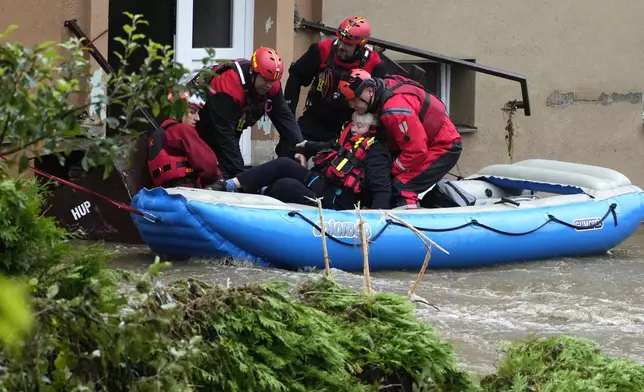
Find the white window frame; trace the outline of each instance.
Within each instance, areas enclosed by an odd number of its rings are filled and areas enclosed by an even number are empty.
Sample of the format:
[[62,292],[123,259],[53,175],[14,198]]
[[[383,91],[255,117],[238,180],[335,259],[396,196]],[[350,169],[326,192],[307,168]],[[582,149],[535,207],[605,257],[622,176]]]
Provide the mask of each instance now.
[[445,105],[448,114],[449,116],[450,110],[451,88],[451,65],[442,63],[440,69],[439,75],[440,97],[441,100]]
[[[238,58],[250,58],[253,51],[254,18],[255,0],[233,0],[232,7],[232,48],[214,48],[216,59],[227,60]],[[176,30],[174,38],[174,60],[192,71],[203,68],[201,59],[207,56],[205,48],[192,48],[192,28],[193,0],[176,0]],[[249,127],[243,131],[240,142],[240,146],[245,165],[250,165],[252,160],[252,151],[251,132]]]

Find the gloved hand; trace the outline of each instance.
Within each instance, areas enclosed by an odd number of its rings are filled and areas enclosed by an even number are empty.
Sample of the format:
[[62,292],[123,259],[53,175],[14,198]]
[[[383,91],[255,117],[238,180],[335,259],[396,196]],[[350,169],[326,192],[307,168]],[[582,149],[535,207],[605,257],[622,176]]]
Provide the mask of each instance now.
[[296,144],[291,150],[292,152],[296,154],[300,154],[305,155],[306,151],[306,147],[307,141],[305,140],[301,142]]

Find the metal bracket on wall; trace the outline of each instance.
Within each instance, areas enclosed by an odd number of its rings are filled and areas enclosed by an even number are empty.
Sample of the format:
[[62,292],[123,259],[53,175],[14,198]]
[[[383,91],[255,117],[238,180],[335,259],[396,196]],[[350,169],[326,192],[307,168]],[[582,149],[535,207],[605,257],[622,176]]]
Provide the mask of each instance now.
[[[531,116],[531,110],[527,83],[527,79],[524,75],[488,66],[443,55],[380,39],[371,37],[368,43],[374,46],[417,57],[434,61],[443,64],[458,65],[470,70],[517,82],[520,84],[522,101],[515,100],[511,101],[513,107],[519,109],[523,109],[525,116]],[[309,21],[296,15],[295,28],[299,28],[308,29],[329,35],[335,35],[336,29],[323,24]]]

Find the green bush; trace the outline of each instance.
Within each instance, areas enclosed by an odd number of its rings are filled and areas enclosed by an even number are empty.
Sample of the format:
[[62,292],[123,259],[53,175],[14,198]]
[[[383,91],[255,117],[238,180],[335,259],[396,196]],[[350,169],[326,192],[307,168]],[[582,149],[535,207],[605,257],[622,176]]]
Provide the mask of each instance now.
[[0,269],[4,274],[13,276],[28,275],[39,275],[58,263],[56,248],[69,237],[64,229],[57,227],[54,220],[42,216],[44,198],[34,180],[2,180],[0,184],[0,251]]
[[0,180],[0,271],[3,275],[29,279],[35,296],[43,296],[54,291],[62,298],[73,298],[81,294],[92,280],[99,280],[106,286],[114,286],[117,281],[110,270],[105,268],[111,252],[106,251],[100,243],[89,246],[79,246],[70,242],[73,236],[58,226],[53,218],[42,216],[45,197],[41,187],[34,179],[24,180],[15,180]]
[[178,300],[181,316],[177,319],[178,335],[201,335],[204,340],[203,353],[192,369],[195,383],[200,386],[199,390],[238,391],[364,391],[348,371],[348,352],[338,339],[340,335],[335,319],[329,315],[298,303],[279,284],[253,285],[237,288],[208,287],[202,284],[191,284],[189,288],[184,282],[177,282],[170,292]]
[[493,392],[537,391],[542,392],[553,392],[557,391],[574,392],[627,392],[644,391],[644,366],[630,360],[613,358],[603,355],[589,340],[563,336],[545,338],[529,338],[524,341],[513,343],[507,350],[506,357],[497,368],[497,372],[484,378],[481,382],[484,391]]
[[401,385],[405,390],[424,391],[469,391],[474,389],[469,375],[458,368],[451,345],[441,339],[430,325],[418,319],[414,312],[414,305],[410,303],[407,297],[390,293],[378,293],[371,297],[359,294],[343,287],[328,279],[305,282],[298,290],[298,295],[304,303],[329,314],[338,319],[335,328],[343,330],[339,336],[349,351],[349,364],[352,371],[365,383],[379,386],[388,385]]

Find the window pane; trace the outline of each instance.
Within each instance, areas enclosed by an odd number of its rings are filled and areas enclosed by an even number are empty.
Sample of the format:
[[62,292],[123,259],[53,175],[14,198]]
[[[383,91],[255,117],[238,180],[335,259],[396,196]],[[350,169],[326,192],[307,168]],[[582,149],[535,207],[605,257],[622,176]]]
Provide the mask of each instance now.
[[208,47],[217,48],[232,48],[232,0],[193,0],[193,33],[192,44],[193,48],[204,48]]

